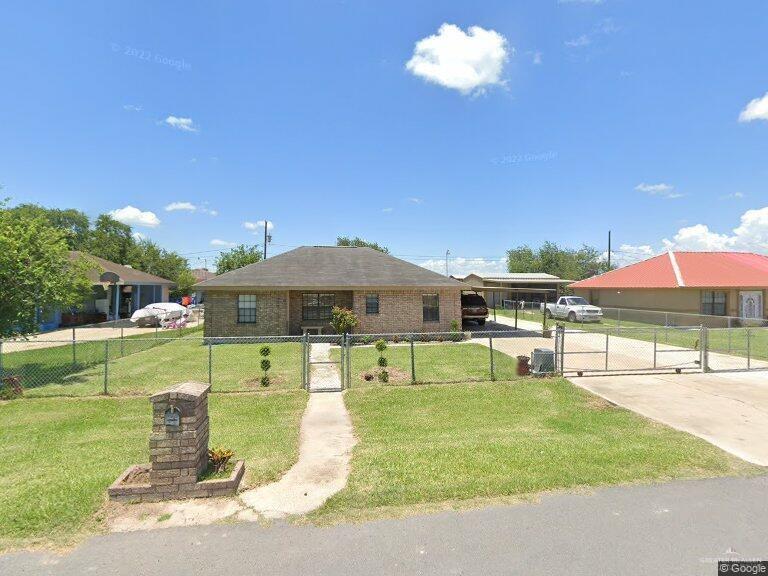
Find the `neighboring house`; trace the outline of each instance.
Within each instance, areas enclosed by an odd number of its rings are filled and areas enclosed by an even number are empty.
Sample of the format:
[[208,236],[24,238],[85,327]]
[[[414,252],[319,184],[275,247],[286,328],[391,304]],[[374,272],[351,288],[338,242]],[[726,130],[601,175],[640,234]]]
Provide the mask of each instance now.
[[205,336],[299,335],[305,332],[332,332],[330,325],[331,311],[334,306],[346,307],[354,311],[359,321],[355,333],[374,333],[450,331],[452,321],[461,322],[461,291],[468,288],[465,284],[367,247],[321,247],[302,247],[226,273],[196,285],[194,289],[204,292],[206,301]]
[[210,271],[206,268],[198,268],[190,270],[195,280],[195,282],[198,283],[215,278],[216,274]]
[[[40,331],[52,330],[59,327],[95,323],[118,318],[129,318],[134,311],[152,303],[169,301],[169,289],[174,285],[172,281],[78,251],[74,251],[69,253],[72,260],[83,258],[94,264],[88,274],[92,284],[92,295],[77,310],[63,311],[56,309],[42,308],[39,313]],[[101,282],[101,275],[106,272],[116,274],[118,279],[116,283]]]
[[576,294],[585,297],[593,304],[605,307],[627,308],[738,317],[756,319],[765,317],[765,298],[768,287],[768,256],[751,253],[725,252],[679,252],[675,251],[574,283],[570,286]]
[[[543,302],[546,294],[549,301],[555,301],[562,287],[572,282],[547,273],[497,273],[484,275],[477,273],[470,273],[465,277],[453,277],[471,286],[483,295],[489,307],[502,307],[504,300],[512,301],[516,300],[528,303],[536,303]],[[551,293],[543,292],[544,290],[551,291]]]

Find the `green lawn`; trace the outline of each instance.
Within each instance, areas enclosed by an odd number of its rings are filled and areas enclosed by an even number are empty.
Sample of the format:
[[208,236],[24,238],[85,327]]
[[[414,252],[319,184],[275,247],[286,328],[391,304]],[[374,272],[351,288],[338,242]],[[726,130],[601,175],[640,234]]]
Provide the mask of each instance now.
[[515,382],[480,383],[439,386],[353,388],[344,396],[360,441],[354,450],[351,474],[347,488],[329,500],[314,516],[317,520],[361,519],[440,507],[468,505],[477,500],[521,497],[549,490],[633,482],[753,473],[763,469],[747,464],[699,439],[652,422],[623,409],[616,408],[561,379],[528,379]]
[[[109,349],[110,357],[107,374],[107,390],[110,395],[148,394],[179,382],[190,380],[209,382],[209,351],[200,338],[189,337],[157,342],[152,339],[111,340]],[[59,395],[78,396],[103,394],[105,377],[103,359],[105,355],[104,342],[78,344],[78,354],[98,345],[97,356],[99,363],[91,366],[79,364],[76,371],[72,366],[71,347],[67,346],[13,353],[3,355],[5,373],[21,373],[27,397]],[[259,349],[265,344],[216,344],[211,347],[211,366],[212,386],[215,391],[240,391],[263,390],[259,383],[261,374]],[[270,389],[298,389],[301,385],[301,343],[279,343],[270,345],[271,350]]]
[[[115,360],[129,354],[162,346],[179,338],[201,337],[203,328],[198,326],[179,330],[161,331],[156,338],[151,334],[140,334],[127,336],[122,339],[110,339],[108,346],[105,340],[93,341],[78,341],[73,344],[67,344],[49,347],[35,347],[17,352],[18,347],[28,345],[22,341],[3,341],[1,364],[2,373],[21,376],[25,388],[33,388],[55,383],[61,383],[88,369],[99,369],[103,375],[104,358]],[[34,341],[30,343],[34,347]]]
[[[491,380],[490,365],[490,350],[487,346],[471,343],[442,342],[444,343],[415,343],[414,348],[415,374],[417,383],[461,382],[487,380]],[[351,353],[351,387],[377,383],[376,379],[366,382],[365,375],[376,375],[379,369],[377,363],[380,353],[372,346],[353,346]],[[390,384],[408,384],[412,382],[410,345],[405,344],[389,344],[384,354],[387,359]],[[515,378],[516,360],[494,349],[494,375],[498,380]],[[339,349],[332,349],[332,359],[339,361]]]
[[[146,398],[106,398],[98,399],[42,398],[0,403],[0,549],[39,544],[64,544],[99,529],[98,511],[106,499],[106,488],[130,464],[148,462],[148,438],[151,431],[150,404]],[[299,423],[307,398],[305,393],[296,391],[271,394],[213,395],[209,397],[211,428],[210,445],[233,448],[237,458],[246,460],[247,482],[253,485],[276,480],[297,459]]]

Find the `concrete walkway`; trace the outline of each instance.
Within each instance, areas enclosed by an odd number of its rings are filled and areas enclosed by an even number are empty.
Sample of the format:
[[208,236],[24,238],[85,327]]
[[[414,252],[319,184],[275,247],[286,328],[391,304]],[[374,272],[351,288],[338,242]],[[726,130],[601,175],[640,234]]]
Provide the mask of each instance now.
[[745,460],[759,465],[768,466],[768,379],[765,372],[734,372],[730,373],[653,374],[581,377],[568,379],[573,383],[616,404],[677,429],[693,434]]
[[[308,405],[302,419],[299,460],[278,482],[241,493],[241,500],[260,515],[271,518],[307,513],[319,507],[330,497],[345,487],[349,473],[352,449],[356,443],[351,421],[340,391],[341,385],[337,365],[329,363],[312,365],[311,390],[324,392],[310,394]],[[330,360],[330,344],[313,344],[311,360],[317,362],[326,362]]]
[[310,392],[341,391],[342,387],[339,371],[339,364],[331,362],[331,357],[330,353],[331,345],[328,343],[312,343],[310,350]]

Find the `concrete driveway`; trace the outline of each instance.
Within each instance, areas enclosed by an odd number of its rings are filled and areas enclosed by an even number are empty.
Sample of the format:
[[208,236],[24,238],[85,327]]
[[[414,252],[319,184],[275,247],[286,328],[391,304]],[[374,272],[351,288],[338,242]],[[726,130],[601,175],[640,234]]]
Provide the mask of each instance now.
[[754,372],[621,375],[568,378],[571,382],[616,404],[677,429],[693,434],[747,461],[768,467],[768,373],[763,371]]

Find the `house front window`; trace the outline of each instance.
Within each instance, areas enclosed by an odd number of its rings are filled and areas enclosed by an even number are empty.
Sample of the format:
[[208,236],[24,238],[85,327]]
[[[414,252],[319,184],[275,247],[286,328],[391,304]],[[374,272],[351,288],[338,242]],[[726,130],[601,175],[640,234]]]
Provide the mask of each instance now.
[[375,314],[379,314],[379,294],[367,294],[366,297],[366,314],[369,315]]
[[438,294],[422,294],[423,314],[423,322],[439,322],[439,298]]
[[726,309],[726,291],[702,291],[701,304],[701,313],[707,315],[725,316],[727,312]]
[[332,316],[332,310],[335,305],[335,294],[311,293],[302,294],[302,319],[306,321],[309,320],[330,320]]
[[238,323],[256,323],[256,295],[238,295]]

